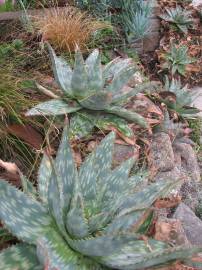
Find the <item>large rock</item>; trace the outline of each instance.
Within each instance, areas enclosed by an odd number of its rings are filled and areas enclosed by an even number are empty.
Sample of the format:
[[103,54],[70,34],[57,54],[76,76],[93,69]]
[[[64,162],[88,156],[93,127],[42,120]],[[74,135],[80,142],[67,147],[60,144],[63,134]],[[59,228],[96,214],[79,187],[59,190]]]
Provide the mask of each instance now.
[[176,219],[160,218],[159,218],[156,223],[155,226],[155,234],[154,238],[159,241],[161,241],[169,243],[173,245],[189,245],[189,242],[187,238],[184,230],[180,221]]
[[163,172],[171,171],[174,167],[175,166],[174,159],[174,153],[172,148],[172,144],[169,135],[163,132],[159,132],[159,133],[154,134],[152,144],[151,142],[150,161],[150,167],[156,170],[156,171]]
[[138,160],[139,156],[139,150],[136,146],[120,144],[116,144],[114,145],[113,162],[113,167],[118,166],[128,159],[132,157],[134,157],[135,160]]
[[176,210],[176,211],[173,216],[174,219],[176,219],[180,220],[184,230],[187,238],[189,242],[193,245],[202,245],[202,222],[195,214],[190,208],[183,203],[181,203]]
[[192,181],[199,182],[201,179],[200,174],[200,170],[196,155],[194,150],[190,144],[183,143],[179,142],[181,143],[174,143],[173,148],[174,146],[174,151],[180,154],[181,156],[181,162],[182,170],[184,170],[186,174],[190,177]]

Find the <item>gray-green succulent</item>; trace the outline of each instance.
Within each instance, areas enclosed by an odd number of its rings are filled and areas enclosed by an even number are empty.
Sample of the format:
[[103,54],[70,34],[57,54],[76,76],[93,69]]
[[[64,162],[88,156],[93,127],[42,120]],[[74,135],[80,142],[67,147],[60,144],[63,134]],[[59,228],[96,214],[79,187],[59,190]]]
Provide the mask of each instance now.
[[158,183],[154,183],[143,187],[145,176],[141,172],[129,177],[130,170],[134,162],[133,158],[126,161],[118,167],[111,169],[114,138],[114,133],[110,133],[87,158],[78,170],[73,160],[70,144],[68,142],[68,130],[65,126],[63,133],[62,140],[55,160],[44,156],[41,163],[38,176],[38,190],[23,176],[23,192],[17,189],[4,180],[0,180],[0,220],[9,230],[14,235],[24,242],[4,250],[0,254],[0,269],[13,270],[13,269],[28,270],[56,269],[61,270],[91,270],[114,269],[131,270],[147,268],[189,257],[194,253],[202,251],[202,247],[171,247],[166,243],[151,239],[147,241],[143,238],[149,219],[151,220],[151,206],[155,200],[168,192],[177,184],[166,180]]
[[186,66],[196,61],[195,59],[188,56],[188,47],[184,45],[180,46],[177,46],[173,44],[172,45],[170,49],[165,55],[165,59],[166,61],[163,66],[164,69],[169,69],[173,75],[177,73],[183,76],[185,76],[186,70]]
[[199,94],[194,93],[187,88],[187,86],[182,87],[181,81],[176,79],[171,79],[173,80],[169,81],[168,77],[166,77],[165,88],[166,91],[171,92],[174,96],[175,97],[172,103],[168,100],[164,100],[169,109],[176,111],[177,113],[183,117],[188,118],[192,117],[190,118],[196,117],[200,110],[192,106],[194,102],[199,95]]
[[161,18],[166,21],[170,23],[176,27],[174,28],[176,28],[185,34],[187,34],[188,30],[193,24],[193,19],[191,15],[191,12],[187,11],[182,8],[178,6],[179,7],[174,8],[166,9],[166,12],[167,14],[160,15]]
[[[85,61],[80,51],[78,49],[75,55],[75,63],[73,71],[63,58],[57,57],[54,51],[49,44],[49,50],[55,78],[61,90],[61,96],[56,99],[46,102],[40,104],[30,110],[26,115],[56,115],[71,114],[70,129],[72,129],[72,134],[79,137],[92,130],[94,126],[103,129],[103,123],[106,127],[107,118],[110,120],[108,125],[114,126],[122,132],[123,132],[125,136],[131,137],[132,131],[128,126],[128,121],[137,123],[146,129],[148,126],[146,119],[139,114],[131,111],[126,110],[123,106],[128,100],[129,98],[134,96],[138,93],[145,90],[156,90],[158,85],[154,82],[142,84],[128,92],[124,92],[124,87],[134,74],[136,67],[131,62],[131,60],[127,59],[121,61],[114,60],[102,68],[101,64],[100,55],[98,50],[94,50]],[[86,126],[89,128],[83,133],[79,132]],[[77,125],[77,123],[81,123],[82,127]]]

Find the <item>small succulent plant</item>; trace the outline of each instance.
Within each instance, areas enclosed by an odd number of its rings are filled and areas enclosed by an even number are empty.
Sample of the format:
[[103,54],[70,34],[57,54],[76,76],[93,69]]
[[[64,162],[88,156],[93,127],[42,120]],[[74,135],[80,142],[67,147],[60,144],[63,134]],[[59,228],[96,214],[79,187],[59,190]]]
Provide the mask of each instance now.
[[150,31],[149,22],[149,18],[151,15],[152,11],[151,4],[147,3],[146,2],[142,0],[138,1],[128,0],[130,1],[121,0],[122,6],[123,11],[121,16],[127,39],[129,43],[135,40],[141,39],[145,37],[149,32]]
[[[50,45],[48,45],[52,63],[55,78],[62,91],[61,96],[56,99],[46,102],[40,104],[30,110],[26,115],[57,115],[70,114],[74,115],[71,119],[70,128],[75,135],[77,135],[77,129],[80,136],[87,135],[85,134],[80,134],[81,126],[76,127],[78,123],[82,123],[83,127],[88,126],[87,133],[95,126],[99,128],[103,128],[103,117],[106,126],[107,119],[110,118],[108,125],[114,126],[127,136],[130,137],[132,133],[128,126],[127,121],[135,122],[147,129],[148,124],[144,117],[137,113],[127,110],[122,106],[129,98],[134,96],[141,91],[156,89],[158,84],[154,83],[146,83],[128,92],[123,91],[124,86],[128,83],[129,79],[133,76],[136,69],[129,59],[118,61],[116,59],[108,64],[102,69],[99,51],[98,50],[94,50],[85,61],[80,51],[78,49],[75,55],[75,63],[74,70],[61,58],[56,56],[55,52]],[[121,122],[121,127],[117,124]]]
[[[167,76],[166,78],[165,87],[164,87],[167,92],[167,96],[168,97],[163,100],[166,105],[167,105],[169,109],[173,110],[183,117],[189,118],[190,117],[196,117],[197,113],[201,111],[196,108],[192,106],[194,100],[200,95],[192,92],[193,91],[188,90],[187,86],[182,87],[181,81],[176,79],[172,79],[170,82]],[[172,101],[170,100],[169,99],[169,93],[173,96]]]
[[186,65],[190,64],[196,61],[195,60],[195,59],[188,56],[188,47],[183,45],[184,46],[176,46],[172,44],[171,48],[170,49],[165,55],[165,59],[166,61],[163,66],[164,69],[168,69],[171,70],[172,74],[178,73],[183,76],[185,76],[186,72]]
[[162,19],[170,23],[176,27],[174,28],[176,28],[185,34],[187,34],[188,30],[192,25],[193,24],[193,20],[190,12],[185,10],[178,6],[179,7],[174,8],[166,9],[166,14],[160,16]]
[[112,170],[111,167],[114,133],[110,133],[87,158],[78,171],[74,163],[70,146],[68,142],[67,127],[64,127],[62,139],[55,161],[45,155],[39,168],[38,183],[38,190],[22,175],[23,191],[17,189],[3,180],[0,181],[0,220],[17,238],[23,242],[4,250],[0,253],[1,269],[11,270],[15,269],[28,270],[56,269],[61,270],[95,270],[114,269],[131,270],[147,268],[189,257],[194,253],[202,250],[200,247],[169,247],[166,243],[151,239],[142,238],[147,228],[151,213],[151,206],[155,200],[168,192],[177,184],[167,180],[142,187],[145,177],[137,173],[129,178],[129,173],[134,162],[133,157]]

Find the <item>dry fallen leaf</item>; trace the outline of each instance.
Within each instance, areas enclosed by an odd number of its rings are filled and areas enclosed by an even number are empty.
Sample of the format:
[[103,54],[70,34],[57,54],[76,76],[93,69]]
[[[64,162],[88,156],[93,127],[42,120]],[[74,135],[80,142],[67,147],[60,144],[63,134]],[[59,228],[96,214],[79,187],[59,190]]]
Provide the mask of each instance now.
[[38,150],[40,150],[42,146],[44,141],[43,138],[39,132],[35,129],[29,125],[25,124],[25,125],[14,124],[9,126],[8,125],[7,131],[11,134],[17,137],[18,137],[27,143],[35,149]]

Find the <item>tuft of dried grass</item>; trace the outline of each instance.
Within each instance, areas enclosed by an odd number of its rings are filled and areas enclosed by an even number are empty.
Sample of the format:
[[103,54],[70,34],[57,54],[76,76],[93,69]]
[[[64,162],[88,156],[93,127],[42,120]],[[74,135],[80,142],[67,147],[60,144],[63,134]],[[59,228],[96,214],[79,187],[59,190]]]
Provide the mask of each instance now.
[[92,36],[96,31],[111,27],[108,23],[96,20],[90,16],[86,12],[82,12],[76,8],[72,7],[68,7],[62,8],[56,7],[49,10],[45,10],[43,14],[34,17],[33,20],[34,24],[39,31],[42,36],[44,41],[48,41],[56,48],[63,50],[67,50],[71,52],[75,50],[76,45],[78,45],[82,51],[85,51]]

